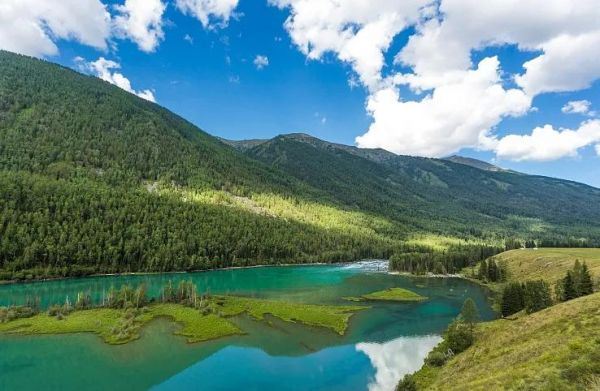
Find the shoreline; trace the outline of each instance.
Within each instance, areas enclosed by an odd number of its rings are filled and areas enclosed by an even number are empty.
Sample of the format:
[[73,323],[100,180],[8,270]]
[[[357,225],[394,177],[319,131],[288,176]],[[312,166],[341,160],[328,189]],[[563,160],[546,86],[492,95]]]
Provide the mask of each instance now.
[[81,276],[69,276],[27,280],[0,280],[0,286],[7,285],[37,283],[54,281],[69,280],[81,278],[82,279],[94,277],[135,276],[171,274],[188,274],[221,271],[242,269],[246,269],[270,267],[314,266],[335,265],[351,264],[361,261],[356,261],[352,262],[334,262],[330,263],[322,262],[296,263],[274,264],[265,264],[246,266],[230,266],[221,268],[203,269],[187,271],[175,271],[153,272],[133,272],[111,273],[98,273]]

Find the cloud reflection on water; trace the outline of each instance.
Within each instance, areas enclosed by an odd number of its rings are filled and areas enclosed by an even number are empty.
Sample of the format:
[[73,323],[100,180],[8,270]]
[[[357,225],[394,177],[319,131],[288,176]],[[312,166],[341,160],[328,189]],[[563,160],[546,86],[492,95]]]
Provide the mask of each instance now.
[[402,337],[383,343],[360,343],[356,345],[356,350],[365,354],[369,357],[372,365],[375,369],[375,376],[369,384],[369,391],[386,391],[393,390],[400,379],[406,374],[414,372],[421,367],[426,356],[441,340],[441,336],[423,336],[419,337]]

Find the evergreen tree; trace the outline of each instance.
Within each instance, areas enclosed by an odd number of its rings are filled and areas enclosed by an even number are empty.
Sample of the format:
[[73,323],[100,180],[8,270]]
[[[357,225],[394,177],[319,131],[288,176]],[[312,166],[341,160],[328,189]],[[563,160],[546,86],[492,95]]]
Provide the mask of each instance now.
[[574,284],[573,272],[569,270],[563,280],[563,291],[562,289],[563,295],[562,300],[565,301],[573,299],[577,297],[577,294],[575,289]]
[[461,311],[460,316],[461,320],[466,323],[469,327],[470,331],[473,332],[474,324],[478,321],[480,317],[479,312],[475,303],[471,298],[467,298],[464,303]]
[[485,260],[484,260],[480,262],[480,264],[478,274],[478,278],[483,281],[483,280],[487,279],[488,273],[487,261]]
[[582,296],[584,295],[588,295],[593,293],[593,283],[591,275],[588,268],[587,264],[584,262],[581,268],[580,287],[580,292]]
[[524,309],[524,292],[523,287],[519,282],[511,283],[504,287],[502,295],[502,308],[501,306],[503,316],[508,316],[518,312]]
[[552,301],[549,286],[545,281],[541,280],[535,281],[527,281],[524,285],[524,303],[527,314],[539,311],[552,305]]

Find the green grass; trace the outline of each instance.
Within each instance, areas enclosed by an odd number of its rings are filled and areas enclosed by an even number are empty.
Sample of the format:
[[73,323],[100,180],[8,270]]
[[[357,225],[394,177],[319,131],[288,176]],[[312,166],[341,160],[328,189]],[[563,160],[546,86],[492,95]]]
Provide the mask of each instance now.
[[265,315],[269,314],[285,321],[302,323],[306,325],[329,328],[339,334],[344,334],[353,313],[368,307],[315,305],[225,296],[218,296],[213,299],[210,306],[215,312],[204,315],[198,310],[176,304],[154,304],[128,317],[125,310],[104,308],[75,311],[61,319],[42,313],[32,317],[13,320],[5,323],[0,323],[0,333],[25,335],[46,334],[96,333],[108,344],[123,344],[139,338],[141,328],[155,318],[166,317],[182,326],[174,334],[186,337],[188,343],[200,342],[245,333],[226,318],[246,313],[258,320],[263,320]]
[[24,318],[18,319],[4,323],[0,323],[0,332],[4,333],[25,335],[38,334],[57,334],[80,333],[85,332],[98,334],[102,338],[108,343],[113,344],[124,343],[137,338],[137,335],[132,335],[127,339],[118,339],[112,332],[113,328],[117,327],[124,313],[124,310],[108,309],[90,309],[92,310],[75,311],[61,320],[43,313],[30,318]]
[[187,337],[187,343],[193,343],[200,342],[238,334],[244,334],[242,330],[228,320],[213,314],[201,315],[198,310],[180,305],[174,304],[161,304],[150,307],[149,311],[143,314],[141,317],[142,322],[147,322],[157,317],[167,317],[182,325],[181,329],[175,332],[176,335]]
[[512,320],[502,319],[479,325],[476,330],[476,342],[467,350],[451,359],[447,364],[440,368],[425,366],[415,375],[419,389],[436,390],[491,390],[495,389],[558,390],[580,390],[597,389],[600,384],[600,292],[592,295],[556,305],[539,312]]
[[242,313],[246,313],[256,319],[261,320],[268,314],[286,321],[300,323],[311,326],[324,327],[332,330],[341,335],[346,331],[350,317],[357,311],[368,308],[363,306],[340,306],[318,305],[246,298],[231,296],[223,296],[215,298],[223,316],[234,316]]
[[506,262],[509,272],[509,280],[523,282],[527,280],[531,280],[542,279],[551,284],[564,277],[567,271],[573,267],[575,260],[579,259],[582,262],[586,262],[592,275],[596,277],[600,276],[600,249],[596,248],[541,248],[536,250],[532,249],[514,250],[509,251],[496,255],[494,258],[497,262],[502,261]]
[[427,300],[427,298],[409,290],[401,288],[391,288],[386,290],[374,292],[369,294],[363,295],[362,298],[369,300],[392,301],[399,301],[403,302],[420,301]]

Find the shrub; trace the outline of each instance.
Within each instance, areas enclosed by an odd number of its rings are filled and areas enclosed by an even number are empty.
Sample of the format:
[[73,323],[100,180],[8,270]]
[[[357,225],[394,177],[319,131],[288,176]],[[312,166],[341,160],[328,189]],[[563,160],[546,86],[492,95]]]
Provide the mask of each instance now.
[[463,322],[459,320],[454,320],[449,326],[445,334],[445,341],[449,349],[455,354],[457,354],[465,350],[473,344],[474,339],[473,334],[469,326]]
[[417,391],[417,386],[413,375],[409,374],[408,374],[404,376],[404,377],[398,384],[396,387],[396,391]]
[[439,351],[432,351],[427,357],[425,361],[425,363],[429,365],[438,367],[444,365],[447,360],[447,355]]

